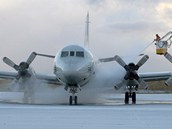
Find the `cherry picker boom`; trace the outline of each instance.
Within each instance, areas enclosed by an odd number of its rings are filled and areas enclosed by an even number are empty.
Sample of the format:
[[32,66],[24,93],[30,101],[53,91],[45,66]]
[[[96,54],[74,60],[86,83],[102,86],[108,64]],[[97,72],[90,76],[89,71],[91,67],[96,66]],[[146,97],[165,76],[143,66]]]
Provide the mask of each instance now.
[[165,35],[158,41],[157,40],[155,44],[156,46],[156,54],[160,55],[164,55],[172,64],[172,57],[167,51],[169,47],[170,49],[172,42],[172,31],[169,32]]
[[[168,54],[168,48],[170,48],[172,44],[172,31],[170,31],[165,35],[158,41],[157,40],[155,44],[156,46],[156,54],[159,55],[164,55],[165,58],[172,63],[172,56],[169,52]],[[165,83],[167,86],[172,85],[172,77],[169,78],[169,79],[165,81]]]

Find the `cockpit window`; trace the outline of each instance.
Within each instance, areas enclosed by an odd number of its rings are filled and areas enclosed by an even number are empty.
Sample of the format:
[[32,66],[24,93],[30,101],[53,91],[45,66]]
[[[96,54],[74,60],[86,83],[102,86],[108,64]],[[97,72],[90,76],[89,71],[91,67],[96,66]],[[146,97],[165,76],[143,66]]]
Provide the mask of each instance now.
[[62,51],[61,56],[62,57],[67,57],[68,55],[68,51]]
[[75,51],[74,53],[74,51],[70,51],[70,56],[74,56]]
[[76,54],[77,57],[84,57],[84,52],[82,51],[77,51]]
[[82,51],[62,51],[61,53],[61,57],[73,56],[80,57],[84,57],[84,52]]

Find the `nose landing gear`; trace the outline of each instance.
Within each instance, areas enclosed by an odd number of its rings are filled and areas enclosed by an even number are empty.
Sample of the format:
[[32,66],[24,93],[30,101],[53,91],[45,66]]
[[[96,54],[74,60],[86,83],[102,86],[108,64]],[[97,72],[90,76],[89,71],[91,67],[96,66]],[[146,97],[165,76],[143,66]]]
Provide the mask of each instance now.
[[73,101],[75,106],[76,104],[77,106],[77,96],[73,96],[75,95],[69,97],[69,105],[73,105]]
[[75,94],[77,93],[77,87],[70,87],[70,93],[73,95],[70,95],[69,100],[69,105],[74,105],[72,104],[77,105],[78,103],[78,98]]

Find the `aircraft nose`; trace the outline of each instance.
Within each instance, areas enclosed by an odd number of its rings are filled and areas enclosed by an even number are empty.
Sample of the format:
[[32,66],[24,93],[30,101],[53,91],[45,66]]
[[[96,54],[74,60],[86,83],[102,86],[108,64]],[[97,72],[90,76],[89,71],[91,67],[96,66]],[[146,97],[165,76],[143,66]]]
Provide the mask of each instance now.
[[67,70],[63,71],[63,75],[66,81],[70,84],[76,84],[77,82],[77,78],[79,77],[79,73],[77,71],[70,69],[71,70]]
[[66,63],[61,66],[61,71],[62,69],[61,73],[62,77],[60,78],[66,83],[71,84],[71,85],[80,83],[82,79],[83,79],[85,75],[84,72],[85,74],[85,68],[83,71],[83,65],[79,62],[77,63]]

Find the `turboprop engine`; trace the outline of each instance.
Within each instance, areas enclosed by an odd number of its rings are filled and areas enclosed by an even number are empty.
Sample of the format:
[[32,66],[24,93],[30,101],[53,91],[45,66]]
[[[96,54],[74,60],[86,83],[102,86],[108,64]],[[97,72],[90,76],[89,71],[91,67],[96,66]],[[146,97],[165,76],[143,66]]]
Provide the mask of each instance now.
[[115,86],[114,87],[115,89],[119,89],[120,87],[124,85],[127,86],[138,86],[145,87],[146,89],[147,85],[146,82],[140,78],[137,72],[140,67],[149,59],[149,56],[148,55],[144,55],[139,61],[137,64],[131,63],[130,63],[127,65],[122,59],[122,58],[117,55],[114,57],[117,62],[126,70],[126,73],[122,81]]

